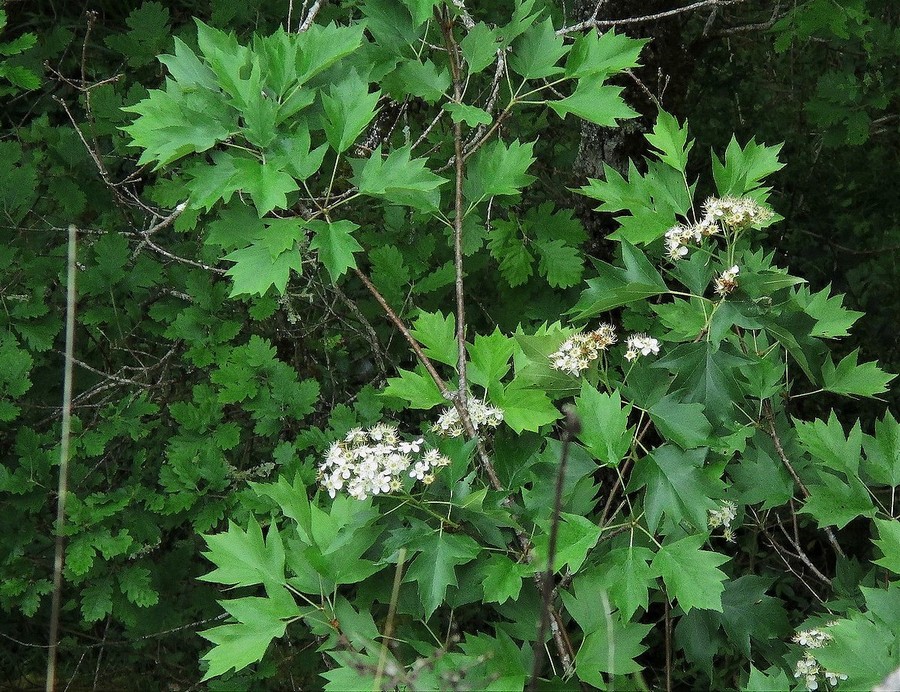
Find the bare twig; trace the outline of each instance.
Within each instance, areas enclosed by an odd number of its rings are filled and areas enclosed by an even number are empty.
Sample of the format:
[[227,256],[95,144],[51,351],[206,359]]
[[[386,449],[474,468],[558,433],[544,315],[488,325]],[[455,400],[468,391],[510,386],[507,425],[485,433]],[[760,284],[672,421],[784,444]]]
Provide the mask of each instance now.
[[608,28],[625,25],[649,22],[696,10],[704,7],[717,6],[724,6],[741,3],[746,0],[700,0],[689,5],[653,14],[614,20],[600,20],[594,17],[571,26],[564,27],[556,31],[557,36],[576,32],[589,30],[593,28]]
[[533,663],[529,687],[530,692],[535,692],[543,664],[544,640],[552,606],[554,571],[564,481],[571,440],[580,431],[580,422],[573,408],[569,406],[566,410],[566,426],[562,439],[562,447],[559,466],[557,473],[553,507],[547,553],[547,568],[542,580],[542,596],[537,636],[533,649]]
[[[456,335],[458,352],[457,369],[459,381],[457,400],[460,407],[467,410],[467,367],[466,336],[462,241],[464,207],[463,200],[464,161],[463,157],[462,124],[455,121],[453,125],[455,156],[455,188],[453,233],[454,253],[456,310]],[[458,46],[453,33],[453,23],[448,16],[442,24],[452,75],[455,103],[461,103],[463,94]]]
[[298,34],[307,31],[313,23],[323,4],[323,0],[315,0],[315,1],[301,23],[298,28]]
[[46,692],[54,692],[56,684],[56,669],[61,598],[65,539],[64,534],[65,507],[68,488],[69,450],[71,431],[72,386],[73,366],[76,291],[76,256],[77,230],[74,225],[70,225],[68,243],[66,333],[63,404],[57,506],[55,550],[48,656],[46,678]]
[[[785,452],[775,426],[774,414],[770,402],[766,401],[764,404],[764,412],[768,427],[767,431],[773,441],[777,454],[793,479],[800,489],[805,499],[809,499],[810,494],[808,489],[802,481],[788,458]],[[845,558],[845,554],[838,543],[830,527],[822,527],[825,533],[836,554]]]

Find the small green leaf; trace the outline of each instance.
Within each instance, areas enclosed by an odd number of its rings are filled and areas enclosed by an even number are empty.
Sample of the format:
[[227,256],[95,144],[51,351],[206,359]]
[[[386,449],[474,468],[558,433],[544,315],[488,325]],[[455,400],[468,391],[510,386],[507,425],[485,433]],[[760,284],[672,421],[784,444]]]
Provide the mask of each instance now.
[[470,75],[483,70],[494,61],[497,51],[505,47],[498,43],[499,36],[497,31],[488,27],[484,22],[478,22],[466,35],[460,43],[461,50],[468,65]]
[[429,409],[435,406],[448,403],[444,398],[430,376],[398,368],[399,378],[388,378],[388,385],[383,392],[383,396],[393,396],[408,401],[410,408],[419,409]]
[[411,146],[406,146],[391,152],[387,158],[382,158],[380,145],[364,163],[357,161],[352,162],[356,174],[352,182],[358,186],[360,194],[383,198],[389,202],[412,207],[424,211],[434,210],[438,207],[440,200],[438,189],[446,180],[429,170],[425,159],[410,159]]
[[493,119],[489,113],[482,109],[477,107],[455,102],[448,102],[443,105],[443,109],[449,112],[452,120],[457,123],[464,123],[470,127],[474,127],[479,124],[489,125]]
[[432,104],[440,100],[451,85],[451,76],[446,68],[439,70],[432,61],[419,62],[419,60],[412,59],[402,61],[398,67],[385,77],[384,86],[388,92],[419,97],[427,103]]
[[322,94],[322,102],[326,118],[324,126],[328,142],[336,152],[341,153],[348,149],[375,116],[377,103],[380,97],[380,92],[369,93],[368,83],[361,78],[354,68],[342,80],[332,85],[328,94]]
[[887,391],[887,384],[893,380],[896,376],[883,371],[873,362],[857,364],[859,349],[856,349],[844,358],[835,366],[829,354],[822,368],[822,374],[823,388],[828,391],[846,395],[854,395],[866,397],[874,397]]
[[251,515],[246,533],[231,521],[226,532],[203,536],[210,550],[202,554],[217,566],[211,573],[199,577],[200,580],[234,586],[244,586],[285,584],[285,553],[281,537],[275,525],[270,525],[267,537],[264,542],[262,531],[255,518]]
[[522,190],[536,178],[525,173],[535,160],[533,153],[534,142],[520,143],[517,139],[507,146],[501,141],[497,140],[481,148],[473,157],[467,166],[464,194],[471,203],[477,203],[489,197],[497,195],[518,195]]
[[515,340],[502,334],[497,327],[490,336],[477,335],[474,340],[474,344],[466,345],[471,360],[468,371],[469,379],[487,389],[498,384],[510,369],[510,359],[516,349]]
[[497,554],[492,554],[480,568],[485,602],[495,602],[502,605],[508,600],[516,601],[521,590],[522,582],[527,566],[519,563],[515,563],[507,557]]
[[643,46],[647,43],[647,39],[633,39],[623,34],[616,34],[614,28],[599,35],[595,28],[591,31],[576,38],[566,64],[566,75],[570,77],[605,77],[620,71],[639,66],[638,58]]
[[232,161],[236,171],[237,178],[240,182],[240,188],[248,192],[256,208],[260,218],[274,209],[283,209],[288,206],[287,194],[296,191],[298,187],[297,183],[288,173],[271,163],[262,163],[255,159],[233,157]]
[[569,52],[570,47],[565,45],[563,37],[556,35],[552,22],[549,18],[541,22],[533,25],[515,42],[512,53],[509,58],[509,65],[512,70],[526,79],[538,79],[561,73],[564,69],[556,66],[560,59]]
[[349,269],[357,267],[354,253],[363,249],[351,234],[358,228],[357,224],[347,220],[336,221],[331,223],[319,220],[309,221],[307,225],[313,232],[314,236],[309,245],[310,249],[318,251],[320,260],[325,266],[334,283]]
[[491,402],[503,410],[505,423],[516,432],[520,434],[523,430],[536,431],[543,425],[551,423],[560,417],[560,413],[543,391],[529,388],[527,384],[516,378],[501,391],[491,394]]
[[585,380],[582,383],[580,395],[576,399],[577,412],[581,423],[581,430],[578,434],[578,438],[591,452],[595,458],[603,464],[616,467],[628,452],[631,446],[634,430],[628,428],[628,418],[631,411],[631,404],[623,406],[618,389],[611,395],[599,392]]
[[822,482],[808,485],[809,497],[800,512],[812,515],[821,526],[836,526],[839,530],[859,516],[874,517],[876,509],[864,484],[854,475],[849,476],[846,483],[832,473],[824,472],[819,475]]
[[896,520],[887,520],[875,519],[875,524],[879,534],[879,539],[872,542],[882,551],[883,557],[873,561],[877,564],[888,569],[894,573],[900,576],[900,523]]
[[649,589],[654,583],[655,578],[649,564],[653,557],[653,552],[647,548],[634,546],[625,548],[615,548],[602,557],[596,576],[596,588],[607,591],[611,602],[621,613],[624,620],[628,622],[639,608],[647,610],[649,603]]
[[440,312],[431,313],[421,312],[415,321],[411,333],[425,348],[425,353],[430,358],[455,367],[458,360],[458,350],[456,340],[456,323],[455,316],[449,312],[446,317]]
[[863,441],[866,457],[862,464],[864,472],[876,482],[893,487],[900,486],[900,424],[891,412],[885,412],[883,419],[875,423],[875,436],[864,435]]
[[580,79],[574,93],[567,98],[557,101],[552,101],[548,104],[561,118],[565,118],[567,114],[572,114],[582,119],[603,127],[616,127],[619,120],[624,120],[636,117],[638,113],[629,107],[620,96],[624,88],[604,85],[602,78],[594,77]]
[[648,525],[651,531],[655,531],[664,512],[670,521],[679,522],[687,517],[697,529],[706,529],[707,511],[716,507],[716,503],[712,498],[721,496],[722,482],[716,477],[711,476],[703,467],[706,454],[706,449],[683,451],[669,443],[656,449],[637,463],[629,485],[629,491],[646,486],[645,512]]
[[676,118],[664,111],[660,110],[652,133],[646,134],[645,138],[657,151],[656,155],[659,159],[679,172],[684,172],[687,166],[688,154],[693,144],[693,140],[688,141],[688,128],[687,120],[682,128]]
[[434,611],[443,603],[448,585],[457,586],[456,567],[476,558],[480,551],[479,545],[470,536],[438,532],[433,532],[415,544],[416,549],[421,551],[410,565],[403,580],[417,582],[420,599],[425,612],[425,619],[430,618]]
[[705,539],[704,535],[697,534],[672,542],[664,543],[653,559],[651,566],[655,574],[662,577],[666,585],[669,598],[674,599],[687,614],[692,608],[706,609],[722,612],[722,594],[725,589],[723,582],[728,576],[716,567],[730,560],[727,556],[702,549]]
[[709,444],[712,431],[712,425],[704,414],[704,405],[697,403],[684,403],[677,392],[666,396],[651,406],[648,411],[654,423],[662,435],[677,444],[684,449],[691,449]]

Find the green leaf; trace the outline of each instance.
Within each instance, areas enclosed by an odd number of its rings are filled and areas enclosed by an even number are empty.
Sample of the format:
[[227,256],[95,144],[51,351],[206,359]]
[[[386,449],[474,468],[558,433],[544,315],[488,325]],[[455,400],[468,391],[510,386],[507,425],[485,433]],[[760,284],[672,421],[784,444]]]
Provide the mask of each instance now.
[[628,420],[631,410],[631,404],[623,406],[618,389],[611,395],[599,392],[585,380],[582,383],[580,395],[576,400],[577,413],[581,423],[581,429],[577,437],[591,452],[595,458],[603,464],[616,467],[628,452],[632,443],[634,429],[628,429]]
[[693,144],[693,139],[688,143],[688,128],[687,120],[682,128],[676,118],[664,111],[660,110],[652,133],[646,134],[645,138],[656,150],[656,154],[659,159],[676,170],[683,173],[687,167],[688,154]]
[[[231,296],[244,294],[263,295],[272,285],[281,293],[285,291],[291,268],[299,274],[302,269],[302,258],[296,244],[299,220],[285,219],[275,227],[281,227],[278,232],[274,231],[265,233],[254,240],[250,246],[236,250],[222,258],[235,264],[225,272],[234,280]],[[287,242],[291,242],[287,248],[283,247]]]
[[194,99],[188,99],[175,84],[171,82],[166,91],[151,90],[146,98],[133,106],[122,107],[124,111],[134,113],[138,116],[132,124],[121,129],[131,136],[131,145],[144,149],[138,161],[139,166],[156,161],[155,171],[191,153],[205,151],[228,138],[232,133],[228,117],[223,115],[224,104],[214,101],[210,93],[204,100],[200,92],[194,94]]
[[353,254],[363,249],[351,234],[358,228],[357,224],[347,220],[341,220],[331,223],[319,220],[313,220],[306,224],[313,231],[314,236],[309,245],[310,249],[318,251],[320,260],[325,266],[334,283],[349,269],[358,267]]
[[874,522],[879,534],[879,539],[872,542],[882,551],[883,557],[873,562],[900,576],[900,523],[896,520],[887,520],[875,519]]
[[414,25],[417,27],[429,20],[433,18],[433,10],[440,0],[402,0],[403,4],[408,8],[414,21]]
[[442,99],[451,85],[451,78],[448,70],[444,68],[439,70],[430,59],[423,62],[413,59],[402,61],[398,67],[386,76],[384,83],[385,88],[392,93],[419,97],[427,103],[432,104]]
[[415,548],[421,551],[407,570],[404,580],[417,582],[421,603],[425,611],[425,619],[430,618],[434,611],[443,603],[448,585],[458,586],[455,568],[476,558],[481,550],[478,544],[469,536],[439,532],[434,532],[416,542]]
[[456,325],[455,316],[449,312],[446,317],[440,312],[431,313],[421,312],[414,323],[411,333],[425,348],[426,355],[432,359],[453,366],[457,366],[458,356],[458,351],[456,339]]
[[747,684],[741,688],[742,692],[770,692],[773,690],[786,690],[790,688],[794,682],[783,669],[773,666],[765,672],[761,672],[751,664],[749,678]]
[[100,621],[113,612],[112,592],[113,586],[111,578],[107,577],[94,580],[81,590],[81,609],[84,620],[89,623]]
[[676,376],[674,386],[685,389],[683,400],[689,403],[695,402],[703,404],[705,408],[704,413],[710,420],[724,422],[729,418],[734,407],[743,400],[744,395],[736,376],[736,369],[748,366],[749,361],[735,349],[724,345],[718,349],[708,341],[681,345],[655,362],[650,367],[667,369]]
[[896,622],[893,627],[874,621],[866,615],[854,611],[848,618],[841,619],[827,628],[827,633],[832,636],[832,641],[814,652],[817,661],[828,670],[832,670],[848,676],[847,680],[843,680],[838,683],[846,690],[870,690],[878,686],[881,681],[897,667],[897,641]]
[[435,406],[447,403],[430,376],[398,368],[399,378],[388,378],[388,385],[383,392],[383,396],[392,396],[408,401],[410,408],[419,409],[429,409]]
[[295,180],[287,173],[271,163],[262,163],[255,159],[234,157],[232,161],[240,184],[240,188],[248,192],[256,208],[260,218],[274,209],[284,209],[288,207],[287,194],[297,190],[298,186]]
[[588,288],[583,291],[577,303],[568,313],[577,321],[585,320],[614,308],[667,292],[668,289],[661,276],[640,250],[625,241],[620,242],[625,269],[603,262],[596,263],[598,277],[587,281]]
[[804,298],[808,299],[803,308],[806,313],[815,319],[816,323],[811,332],[811,336],[825,338],[834,338],[848,336],[850,328],[864,313],[844,308],[842,304],[844,295],[840,294],[829,297],[831,286],[830,283],[826,288],[810,296],[808,289],[804,287],[798,294],[799,302],[803,303]]
[[564,40],[562,36],[557,36],[550,18],[533,25],[516,41],[508,64],[513,71],[526,79],[539,79],[560,73],[564,70],[556,65],[560,59],[569,52],[569,46],[564,45]]
[[408,293],[410,277],[410,269],[405,265],[403,253],[395,246],[386,244],[377,247],[367,254],[371,265],[370,278],[389,304],[402,304]]
[[322,102],[326,118],[324,125],[327,140],[332,148],[339,153],[344,152],[357,138],[375,116],[376,108],[380,95],[380,90],[370,94],[368,84],[352,67],[345,78],[331,86],[328,94],[322,94]]
[[140,607],[147,607],[155,605],[159,602],[159,593],[152,587],[151,573],[149,569],[142,566],[130,565],[117,574],[122,592],[130,602]]
[[751,638],[763,644],[769,640],[785,637],[791,630],[786,612],[780,600],[764,594],[771,586],[771,580],[757,575],[747,574],[728,582],[722,595],[722,624],[729,637],[746,657],[751,657]]
[[821,420],[805,422],[794,419],[795,427],[799,441],[805,450],[817,460],[830,468],[844,473],[849,476],[857,475],[861,454],[862,434],[858,420],[846,439],[843,428],[832,410],[827,423]]
[[691,449],[709,444],[712,431],[712,425],[704,414],[704,405],[697,403],[684,403],[677,392],[666,396],[655,403],[648,410],[651,418],[659,431],[665,438],[674,442],[684,449]]
[[504,414],[504,422],[517,433],[527,430],[536,432],[542,426],[555,421],[560,417],[560,413],[543,391],[529,388],[529,385],[516,378],[502,390],[492,393],[490,397],[493,404],[501,408]]
[[438,207],[441,197],[437,190],[446,180],[429,170],[425,159],[410,159],[411,146],[406,146],[391,152],[387,158],[382,158],[380,145],[363,164],[358,161],[352,162],[356,174],[352,182],[358,186],[360,194],[383,198],[392,203],[408,206],[424,211],[434,210]]
[[267,537],[264,542],[262,531],[255,518],[251,515],[246,533],[231,521],[227,532],[203,536],[210,550],[202,554],[216,565],[216,569],[198,579],[232,586],[244,586],[285,584],[285,554],[281,537],[275,525],[270,525]]
[[501,195],[518,195],[521,190],[536,179],[525,172],[535,160],[533,153],[534,142],[527,142],[523,144],[516,140],[507,146],[501,141],[497,140],[479,149],[467,166],[463,190],[466,197],[473,204],[492,196]]
[[[571,573],[578,573],[588,554],[596,544],[601,534],[601,530],[594,521],[586,517],[562,512],[560,516],[562,520],[558,523],[558,542],[552,571],[556,573],[564,569]],[[535,557],[535,564],[546,570],[548,560],[550,521],[539,522],[545,531],[532,537]]]
[[533,257],[526,248],[524,240],[519,230],[517,223],[512,221],[497,220],[489,235],[488,246],[492,257],[499,262],[500,273],[511,287],[516,287],[526,282],[533,272]]
[[892,413],[886,410],[882,420],[875,423],[875,436],[864,435],[863,441],[866,457],[862,463],[863,471],[876,482],[893,487],[900,485],[900,425]]
[[871,517],[875,515],[876,509],[864,484],[854,475],[847,477],[848,483],[829,473],[824,472],[819,475],[822,482],[808,485],[809,497],[800,512],[812,515],[821,526],[836,526],[839,530],[859,516]]
[[364,24],[359,23],[348,26],[337,26],[333,23],[322,25],[313,23],[305,32],[293,35],[299,43],[296,62],[297,74],[297,82],[302,83],[333,65],[342,58],[352,54],[359,48],[363,41],[365,28]]
[[162,55],[158,58],[161,63],[165,65],[173,79],[183,87],[194,86],[213,91],[219,88],[215,73],[209,66],[203,63],[191,49],[179,37],[174,37],[175,55]]
[[602,674],[617,675],[626,675],[640,672],[644,667],[634,660],[646,651],[647,647],[641,643],[654,626],[634,623],[622,623],[618,616],[611,616],[602,622],[597,630],[587,633],[575,658],[576,672],[579,679],[599,689],[605,689],[607,683]]
[[887,391],[887,384],[897,376],[883,372],[873,361],[857,365],[859,350],[858,348],[844,358],[835,366],[829,354],[822,368],[822,380],[824,389],[838,394],[874,397]]
[[484,591],[484,602],[495,602],[502,605],[508,600],[515,601],[519,596],[521,589],[523,577],[528,567],[520,563],[514,562],[507,557],[499,554],[492,554],[480,567],[481,581]]
[[618,120],[635,118],[639,114],[629,107],[620,96],[623,88],[603,84],[603,78],[597,77],[588,77],[579,80],[575,92],[567,98],[557,101],[552,101],[548,104],[561,118],[565,118],[570,113],[582,119],[603,127],[618,127]]
[[673,542],[664,543],[655,556],[651,564],[654,574],[662,577],[666,585],[669,598],[677,600],[681,608],[687,613],[693,608],[713,610],[722,612],[722,594],[725,589],[723,583],[728,575],[716,568],[729,560],[727,556],[702,549],[705,539],[704,535],[692,535]]
[[714,178],[719,196],[733,195],[742,196],[760,186],[763,178],[781,169],[784,165],[777,159],[782,145],[770,146],[758,144],[752,138],[743,149],[733,136],[726,150],[724,164],[713,156],[712,165]]
[[637,462],[629,484],[629,491],[646,486],[645,512],[649,529],[654,533],[664,512],[671,522],[679,522],[686,518],[697,528],[702,530],[706,528],[707,511],[716,507],[716,503],[712,498],[721,496],[722,482],[703,468],[706,453],[705,449],[683,451],[672,445],[666,444],[654,450],[651,454]]
[[503,48],[503,45],[498,45],[499,36],[496,30],[490,28],[483,22],[478,22],[466,35],[460,42],[460,47],[469,69],[470,75],[480,72],[494,61],[497,51]]
[[471,381],[483,387],[487,390],[498,384],[510,369],[510,359],[516,349],[515,340],[502,334],[496,327],[494,331],[490,336],[476,335],[473,344],[467,344],[467,348],[471,361],[468,367],[468,376]]
[[213,648],[201,659],[208,662],[208,668],[201,682],[224,674],[231,670],[239,671],[263,658],[272,640],[284,636],[288,621],[302,614],[290,594],[283,589],[273,589],[274,597],[248,597],[218,602],[239,622],[215,627],[198,634],[214,644]]
[[611,603],[621,612],[623,620],[629,621],[639,608],[647,610],[649,602],[649,589],[654,583],[655,577],[649,564],[654,554],[649,548],[633,546],[625,548],[616,548],[604,555],[596,572],[596,587],[608,592]]
[[616,34],[614,28],[599,35],[595,28],[590,31],[576,38],[566,64],[566,75],[570,77],[606,77],[620,71],[639,66],[638,58],[643,47],[648,41],[644,39],[633,39],[623,34]]
[[493,119],[491,115],[486,111],[477,107],[455,102],[449,102],[442,105],[443,109],[449,112],[452,120],[456,123],[464,123],[470,127],[474,127],[479,124],[487,125],[491,123]]
[[567,288],[580,282],[584,268],[583,254],[578,248],[568,245],[561,239],[553,240],[535,240],[534,246],[539,256],[539,272],[546,277],[549,284],[556,288]]

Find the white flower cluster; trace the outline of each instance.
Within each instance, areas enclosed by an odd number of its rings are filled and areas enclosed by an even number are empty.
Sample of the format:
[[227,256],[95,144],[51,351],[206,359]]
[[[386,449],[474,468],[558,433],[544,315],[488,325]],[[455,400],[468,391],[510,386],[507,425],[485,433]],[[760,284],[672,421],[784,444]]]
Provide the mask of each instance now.
[[715,234],[719,231],[719,226],[710,220],[705,218],[698,223],[690,226],[680,224],[665,232],[665,241],[668,254],[673,261],[683,258],[688,254],[688,245],[692,243],[700,245],[705,238]]
[[[468,399],[467,406],[470,420],[476,433],[482,427],[496,428],[503,420],[503,410],[487,404],[477,399]],[[455,407],[449,407],[441,415],[436,423],[432,426],[432,430],[448,437],[458,437],[463,435],[465,431],[463,424]]]
[[552,368],[576,376],[589,367],[591,363],[598,358],[603,350],[616,343],[617,339],[613,325],[604,323],[595,330],[585,333],[577,333],[565,341],[558,350],[549,356]]
[[740,231],[750,226],[764,223],[772,218],[772,212],[754,200],[744,197],[739,198],[729,196],[722,198],[711,197],[707,199],[704,206],[704,218],[694,225],[676,225],[665,233],[666,250],[669,258],[676,261],[686,256],[689,251],[688,246],[692,244],[700,245],[704,238],[717,234],[723,225],[735,231]]
[[838,682],[847,679],[847,675],[826,670],[819,664],[812,651],[822,647],[832,640],[832,636],[826,632],[816,629],[800,631],[794,635],[793,641],[805,648],[803,657],[799,659],[796,665],[794,674],[794,678],[803,678],[807,689],[813,691],[818,689],[820,675],[833,687],[837,686]]
[[734,541],[734,535],[732,526],[737,514],[737,507],[735,503],[727,500],[722,502],[718,509],[708,511],[707,524],[710,529],[723,528],[723,536],[729,541]]
[[715,281],[715,293],[722,296],[726,296],[733,292],[737,286],[737,276],[740,271],[738,266],[734,265],[722,273]]
[[707,220],[720,223],[734,230],[742,230],[752,225],[757,225],[769,221],[773,215],[771,211],[754,200],[746,197],[740,198],[730,196],[722,198],[708,198],[704,206],[704,210]]
[[643,334],[636,334],[631,336],[627,340],[627,349],[625,355],[626,360],[633,361],[640,356],[646,356],[651,354],[658,355],[660,346],[658,340]]
[[350,496],[359,500],[402,489],[402,475],[408,472],[408,476],[428,484],[434,481],[433,469],[448,465],[451,461],[434,449],[427,450],[416,460],[413,455],[419,455],[424,444],[421,438],[409,442],[401,440],[394,425],[378,424],[366,430],[356,428],[349,431],[344,440],[333,443],[318,469],[318,481],[333,499],[339,491],[345,489]]

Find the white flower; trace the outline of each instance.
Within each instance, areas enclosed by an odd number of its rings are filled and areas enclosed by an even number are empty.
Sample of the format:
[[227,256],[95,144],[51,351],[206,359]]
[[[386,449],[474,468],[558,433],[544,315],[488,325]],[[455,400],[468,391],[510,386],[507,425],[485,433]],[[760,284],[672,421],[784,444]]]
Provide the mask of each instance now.
[[655,355],[659,353],[660,345],[657,339],[650,337],[645,334],[636,334],[631,336],[627,340],[627,350],[625,356],[626,360],[633,361],[638,357],[650,355],[651,353]]
[[599,357],[601,352],[617,341],[614,327],[610,324],[603,323],[595,330],[585,333],[577,333],[565,341],[556,352],[549,356],[551,368],[577,376]]
[[715,281],[715,292],[720,295],[724,296],[733,292],[737,286],[737,276],[740,271],[738,265],[734,265],[722,273]]
[[707,200],[704,207],[707,222],[714,223],[720,223],[734,230],[741,230],[750,226],[759,225],[768,221],[772,218],[773,214],[770,210],[749,197],[740,198],[728,196],[723,198],[712,197]]
[[[477,399],[469,399],[467,407],[471,424],[476,432],[483,427],[496,428],[503,420],[503,413],[501,409],[487,404]],[[449,407],[441,414],[436,423],[432,426],[432,430],[448,437],[458,437],[464,434],[465,430],[456,407]]]
[[[347,433],[344,440],[332,443],[321,462],[317,471],[317,479],[333,499],[339,491],[344,491],[350,496],[363,501],[368,497],[401,490],[403,476],[413,463],[412,455],[421,453],[424,441],[421,437],[408,441],[401,440],[396,426],[381,423],[368,429],[354,428]],[[408,475],[423,481],[432,469],[449,464],[449,460],[436,450],[427,450],[415,464],[414,472]],[[435,480],[432,473],[429,483]]]

